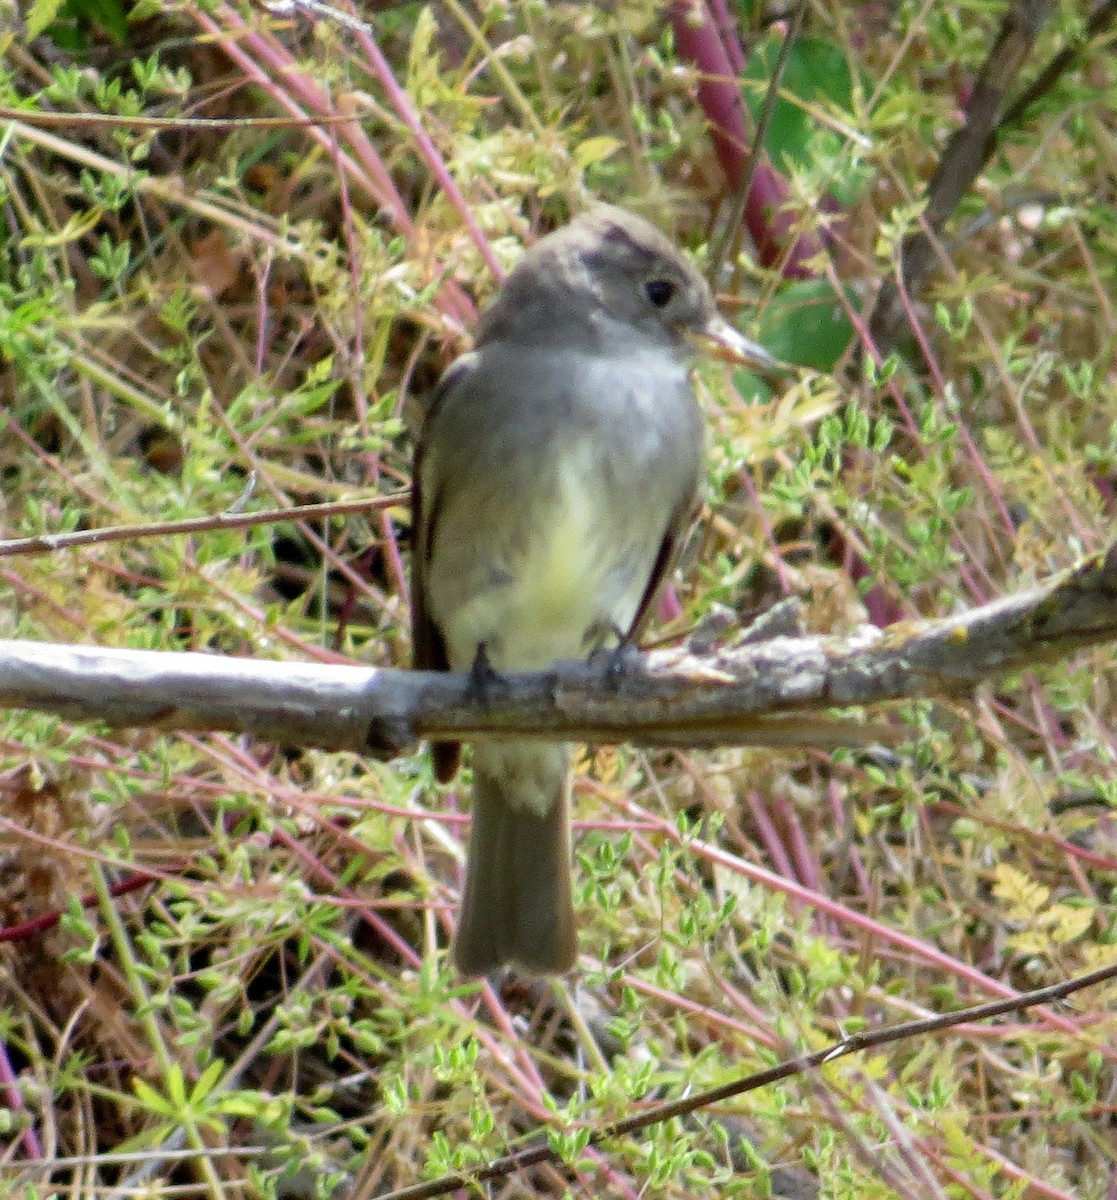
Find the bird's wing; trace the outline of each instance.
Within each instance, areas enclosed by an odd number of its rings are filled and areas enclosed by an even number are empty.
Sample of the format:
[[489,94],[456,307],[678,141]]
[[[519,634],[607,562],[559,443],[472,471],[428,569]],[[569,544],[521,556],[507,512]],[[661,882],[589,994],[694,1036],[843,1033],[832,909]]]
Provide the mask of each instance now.
[[699,491],[697,485],[680,503],[674,512],[662,539],[654,566],[627,637],[629,643],[637,644],[647,625],[654,616],[655,601],[671,575],[695,518],[700,502]]
[[427,578],[436,519],[438,496],[425,496],[422,486],[423,469],[428,442],[427,434],[438,411],[451,391],[473,372],[476,365],[476,355],[471,353],[461,356],[445,371],[425,405],[425,416],[413,460],[411,495],[411,532],[412,554],[411,590],[412,650],[414,668],[425,670],[449,670],[449,663],[444,640],[429,612],[427,601]]
[[[420,670],[449,671],[449,662],[443,635],[431,616],[427,601],[427,578],[436,514],[434,507],[437,497],[425,500],[421,483],[426,442],[421,431],[413,462],[411,510],[412,568],[411,575],[411,617],[413,666]],[[425,431],[447,394],[474,369],[475,355],[469,354],[460,357],[447,369],[427,402],[424,423]],[[460,742],[432,743],[432,751],[437,779],[447,783],[456,772],[461,752]]]

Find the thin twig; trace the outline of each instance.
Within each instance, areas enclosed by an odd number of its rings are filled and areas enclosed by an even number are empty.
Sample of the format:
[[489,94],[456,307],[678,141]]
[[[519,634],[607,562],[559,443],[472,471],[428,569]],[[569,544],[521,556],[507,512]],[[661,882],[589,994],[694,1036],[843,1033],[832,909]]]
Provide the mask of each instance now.
[[[591,1133],[587,1146],[592,1148],[667,1121],[683,1117],[735,1097],[824,1066],[852,1054],[910,1038],[917,1037],[1062,1000],[1080,990],[1117,978],[1117,963],[1055,985],[953,1012],[903,1023],[878,1030],[854,1034],[816,1052],[790,1059],[766,1070],[684,1098],[657,1104],[635,1115],[611,1122]],[[461,1188],[475,1187],[544,1162],[561,1163],[560,1154],[547,1142],[507,1155],[473,1172],[445,1175],[436,1180],[383,1194],[379,1200],[427,1200]]]
[[320,520],[336,516],[382,510],[408,504],[409,492],[403,491],[395,494],[349,501],[331,502],[250,513],[227,512],[177,521],[157,522],[141,525],[114,526],[52,534],[46,533],[19,538],[0,540],[0,558],[18,555],[49,553],[80,546],[153,537],[162,537],[250,527],[278,522]]
[[798,39],[810,0],[801,0],[795,7],[781,43],[762,109],[749,147],[749,151],[740,178],[736,185],[732,212],[727,222],[723,241],[711,258],[709,270],[710,278],[715,281],[720,278],[722,268],[729,255],[735,260],[740,251],[740,233],[757,165],[763,152],[764,144],[779,96],[781,84],[792,49]]

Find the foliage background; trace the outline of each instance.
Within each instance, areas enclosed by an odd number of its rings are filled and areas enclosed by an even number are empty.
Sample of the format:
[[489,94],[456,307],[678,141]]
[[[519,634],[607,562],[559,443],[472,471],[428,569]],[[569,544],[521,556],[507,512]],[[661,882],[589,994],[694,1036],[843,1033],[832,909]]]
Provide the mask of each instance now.
[[[702,1117],[590,1150],[584,1132],[650,1098],[711,1086],[842,1035],[1056,981],[1114,959],[1117,844],[1112,650],[981,688],[967,704],[914,703],[893,715],[908,739],[896,754],[587,752],[577,788],[582,959],[572,980],[477,988],[452,977],[445,952],[462,872],[463,791],[436,792],[424,757],[383,765],[232,740],[108,733],[25,712],[4,713],[0,739],[0,1185],[19,1195],[377,1195],[442,1171],[484,1163],[546,1126],[567,1159],[494,1187],[502,1195],[1111,1197],[1117,1158],[1116,993],[1097,988],[1069,1007],[901,1044],[749,1095]],[[711,78],[687,43],[684,6],[447,2],[366,5],[367,28],[248,7],[97,0],[37,3],[22,15],[0,0],[0,524],[5,536],[130,524],[135,540],[0,561],[0,635],[52,641],[407,665],[407,512],[403,503],[356,517],[144,539],[149,522],[400,492],[409,479],[409,405],[468,342],[468,325],[523,246],[595,197],[622,201],[656,218],[709,263],[726,238],[746,147],[710,135]],[[677,637],[723,606],[737,623],[794,593],[818,630],[950,612],[1022,587],[1110,543],[1115,492],[1115,88],[1107,34],[1090,44],[1010,129],[938,242],[939,266],[893,347],[874,347],[866,331],[872,299],[919,220],[921,191],[960,120],[1004,12],[1003,5],[834,4],[809,4],[771,115],[760,176],[783,201],[747,211],[754,249],[715,275],[726,309],[785,359],[833,373],[839,385],[783,389],[711,369],[700,380],[711,428],[709,507],[660,634]],[[747,112],[759,118],[787,23],[779,6],[734,5]],[[1019,86],[1083,33],[1083,12],[1068,0],[1050,13]]]

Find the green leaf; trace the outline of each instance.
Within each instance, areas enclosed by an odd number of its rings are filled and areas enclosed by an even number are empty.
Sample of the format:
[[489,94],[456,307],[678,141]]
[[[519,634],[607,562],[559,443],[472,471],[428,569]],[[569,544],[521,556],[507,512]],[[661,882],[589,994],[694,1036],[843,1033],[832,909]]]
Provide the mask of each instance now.
[[62,6],[63,0],[33,0],[26,17],[27,38],[33,39],[41,35],[49,25],[55,21]]
[[784,288],[767,306],[760,323],[759,340],[776,358],[822,371],[830,371],[851,340],[853,331],[840,300],[830,283],[824,279],[797,281]]
[[591,137],[582,141],[574,148],[573,153],[574,162],[579,169],[583,170],[608,158],[621,148],[623,143],[614,137],[602,135]]
[[62,15],[84,19],[90,24],[103,30],[119,43],[123,43],[127,37],[128,31],[126,7],[120,0],[65,0]]
[[191,1099],[194,1105],[205,1099],[219,1082],[224,1071],[224,1060],[219,1058],[213,1060],[205,1069],[195,1084],[191,1094]]
[[[847,143],[840,127],[854,128],[859,124],[853,115],[855,79],[843,48],[823,38],[800,37],[789,53],[764,143],[777,169],[787,170],[837,158]],[[742,76],[743,95],[754,117],[758,118],[764,106],[783,37],[773,34],[765,42],[757,46]],[[861,187],[861,173],[848,170],[835,180],[831,190],[842,203],[848,203]],[[821,117],[834,117],[832,122]]]
[[168,1102],[165,1096],[153,1088],[145,1081],[137,1076],[132,1079],[132,1088],[138,1102],[148,1111],[153,1114],[164,1117],[175,1117],[177,1112],[174,1106]]

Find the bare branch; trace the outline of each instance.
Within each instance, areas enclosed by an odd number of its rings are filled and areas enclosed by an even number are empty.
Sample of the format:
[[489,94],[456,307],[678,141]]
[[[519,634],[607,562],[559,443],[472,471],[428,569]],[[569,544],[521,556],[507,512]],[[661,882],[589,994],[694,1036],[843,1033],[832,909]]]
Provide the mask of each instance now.
[[1089,13],[1082,36],[1050,60],[1031,84],[1009,105],[1007,96],[1021,76],[1052,7],[1046,0],[1017,0],[1006,10],[999,33],[978,75],[967,107],[965,123],[950,137],[928,186],[923,228],[904,239],[900,256],[900,280],[886,282],[879,295],[869,324],[872,337],[882,356],[893,346],[906,318],[902,293],[918,296],[936,262],[936,238],[993,154],[1003,133],[1026,118],[1030,110],[1081,58],[1091,41],[1105,32],[1117,17],[1117,0],[1100,0]]
[[1017,0],[1007,9],[998,35],[979,73],[967,109],[965,123],[954,133],[943,152],[927,190],[927,206],[924,216],[925,228],[905,238],[900,254],[900,284],[890,280],[882,289],[871,317],[870,330],[874,341],[883,355],[891,348],[906,317],[900,292],[917,293],[935,263],[935,238],[995,150],[1009,90],[1017,81],[1052,7],[1043,0]]
[[10,539],[0,539],[0,558],[17,555],[52,553],[81,546],[119,541],[135,541],[141,538],[173,536],[250,527],[273,523],[329,519],[336,516],[387,509],[408,503],[409,492],[392,495],[300,506],[254,513],[225,512],[198,518],[138,525],[134,524],[42,534]]
[[[591,1131],[589,1146],[600,1146],[612,1140],[705,1109],[729,1099],[794,1076],[801,1075],[849,1055],[908,1038],[918,1037],[1062,1000],[1080,990],[1117,978],[1117,965],[1111,965],[1055,985],[957,1011],[854,1034],[820,1050],[784,1061],[768,1069],[680,1099],[659,1102],[629,1117],[605,1124]],[[470,1174],[456,1173],[384,1194],[381,1200],[425,1200],[502,1178],[543,1162],[562,1162],[562,1156],[549,1141],[529,1146],[494,1161]]]
[[866,730],[854,724],[826,725],[818,711],[912,697],[963,693],[988,678],[1117,638],[1117,545],[1033,589],[949,618],[867,629],[847,638],[781,636],[698,655],[685,648],[650,652],[614,679],[609,663],[563,662],[544,672],[510,674],[479,703],[466,675],[224,658],[202,654],[102,649],[0,640],[0,705],[55,713],[67,719],[175,731],[226,730],[288,745],[362,751],[390,758],[423,737],[477,741],[523,737],[688,747],[728,744],[821,746],[866,741]]

